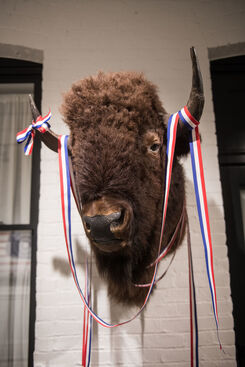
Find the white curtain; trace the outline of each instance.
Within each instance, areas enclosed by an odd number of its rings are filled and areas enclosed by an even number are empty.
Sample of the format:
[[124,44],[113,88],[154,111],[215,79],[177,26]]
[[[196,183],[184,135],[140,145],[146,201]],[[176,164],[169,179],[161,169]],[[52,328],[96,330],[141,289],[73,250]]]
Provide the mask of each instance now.
[[16,142],[16,133],[22,130],[31,123],[31,116],[29,103],[27,94],[0,94],[0,223],[5,224],[27,224],[30,220],[30,198],[31,176],[31,157],[23,154],[23,144],[19,146]]
[[0,232],[0,322],[0,367],[28,367],[28,350],[30,302],[30,277],[31,255],[31,231],[14,231],[10,232]]

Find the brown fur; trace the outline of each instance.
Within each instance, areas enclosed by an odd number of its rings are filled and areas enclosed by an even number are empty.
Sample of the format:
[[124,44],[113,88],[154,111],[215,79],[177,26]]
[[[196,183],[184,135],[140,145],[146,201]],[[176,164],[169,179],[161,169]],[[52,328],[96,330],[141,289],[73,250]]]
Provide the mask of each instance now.
[[[65,95],[62,111],[65,121],[68,125],[71,133],[70,137],[73,162],[76,182],[83,206],[103,197],[109,197],[123,201],[132,208],[132,217],[128,245],[115,252],[104,253],[91,242],[100,274],[107,278],[109,294],[118,301],[141,306],[148,289],[136,288],[133,283],[145,283],[151,280],[153,268],[147,269],[147,265],[156,258],[158,246],[161,222],[162,200],[166,145],[166,123],[168,116],[157,95],[156,87],[145,79],[143,75],[138,73],[106,73],[100,73],[94,77],[87,78],[73,85],[71,90]],[[176,149],[177,153],[174,162],[172,180],[164,237],[162,246],[166,245],[179,219],[184,203],[184,179],[183,170],[178,161],[178,156],[188,153],[188,141],[186,133],[180,130],[177,137]],[[161,147],[159,152],[153,152],[148,149],[156,138],[160,141]]]

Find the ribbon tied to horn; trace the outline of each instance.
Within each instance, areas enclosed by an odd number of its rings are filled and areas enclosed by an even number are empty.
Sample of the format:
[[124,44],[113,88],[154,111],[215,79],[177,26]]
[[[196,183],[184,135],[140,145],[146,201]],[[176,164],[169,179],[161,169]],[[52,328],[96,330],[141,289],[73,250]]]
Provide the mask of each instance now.
[[17,133],[16,137],[17,143],[21,143],[27,140],[26,145],[25,143],[24,151],[25,155],[31,155],[33,148],[35,132],[35,130],[37,130],[41,133],[45,133],[49,128],[50,130],[50,124],[47,122],[50,120],[51,116],[51,112],[49,109],[49,113],[45,116],[43,118],[40,114],[36,120],[35,122],[33,119],[32,124],[31,124],[26,128],[18,133]]

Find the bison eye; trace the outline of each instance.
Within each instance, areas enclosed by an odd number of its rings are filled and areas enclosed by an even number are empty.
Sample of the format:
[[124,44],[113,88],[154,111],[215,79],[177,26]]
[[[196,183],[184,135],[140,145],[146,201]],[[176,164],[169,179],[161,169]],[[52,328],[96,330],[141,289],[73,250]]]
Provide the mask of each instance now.
[[143,136],[143,142],[144,148],[151,158],[152,157],[156,158],[159,156],[159,152],[161,147],[161,141],[160,136],[157,131],[149,130],[145,132],[145,133]]
[[159,151],[160,147],[160,145],[161,144],[155,143],[151,145],[149,149],[151,150],[149,151],[155,152]]

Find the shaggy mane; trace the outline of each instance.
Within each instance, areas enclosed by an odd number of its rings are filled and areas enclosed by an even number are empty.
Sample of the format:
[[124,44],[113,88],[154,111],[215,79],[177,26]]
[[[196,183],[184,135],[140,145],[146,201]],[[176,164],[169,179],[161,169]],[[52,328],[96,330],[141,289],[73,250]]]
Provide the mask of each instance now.
[[98,124],[106,120],[107,125],[118,127],[117,125],[125,120],[125,125],[128,130],[140,129],[144,125],[156,127],[156,122],[159,126],[159,114],[166,114],[157,94],[157,87],[145,79],[142,73],[130,72],[107,73],[99,72],[97,76],[89,77],[73,84],[71,90],[64,95],[64,102],[61,109],[65,121],[70,128],[79,127],[85,127],[89,124]]

